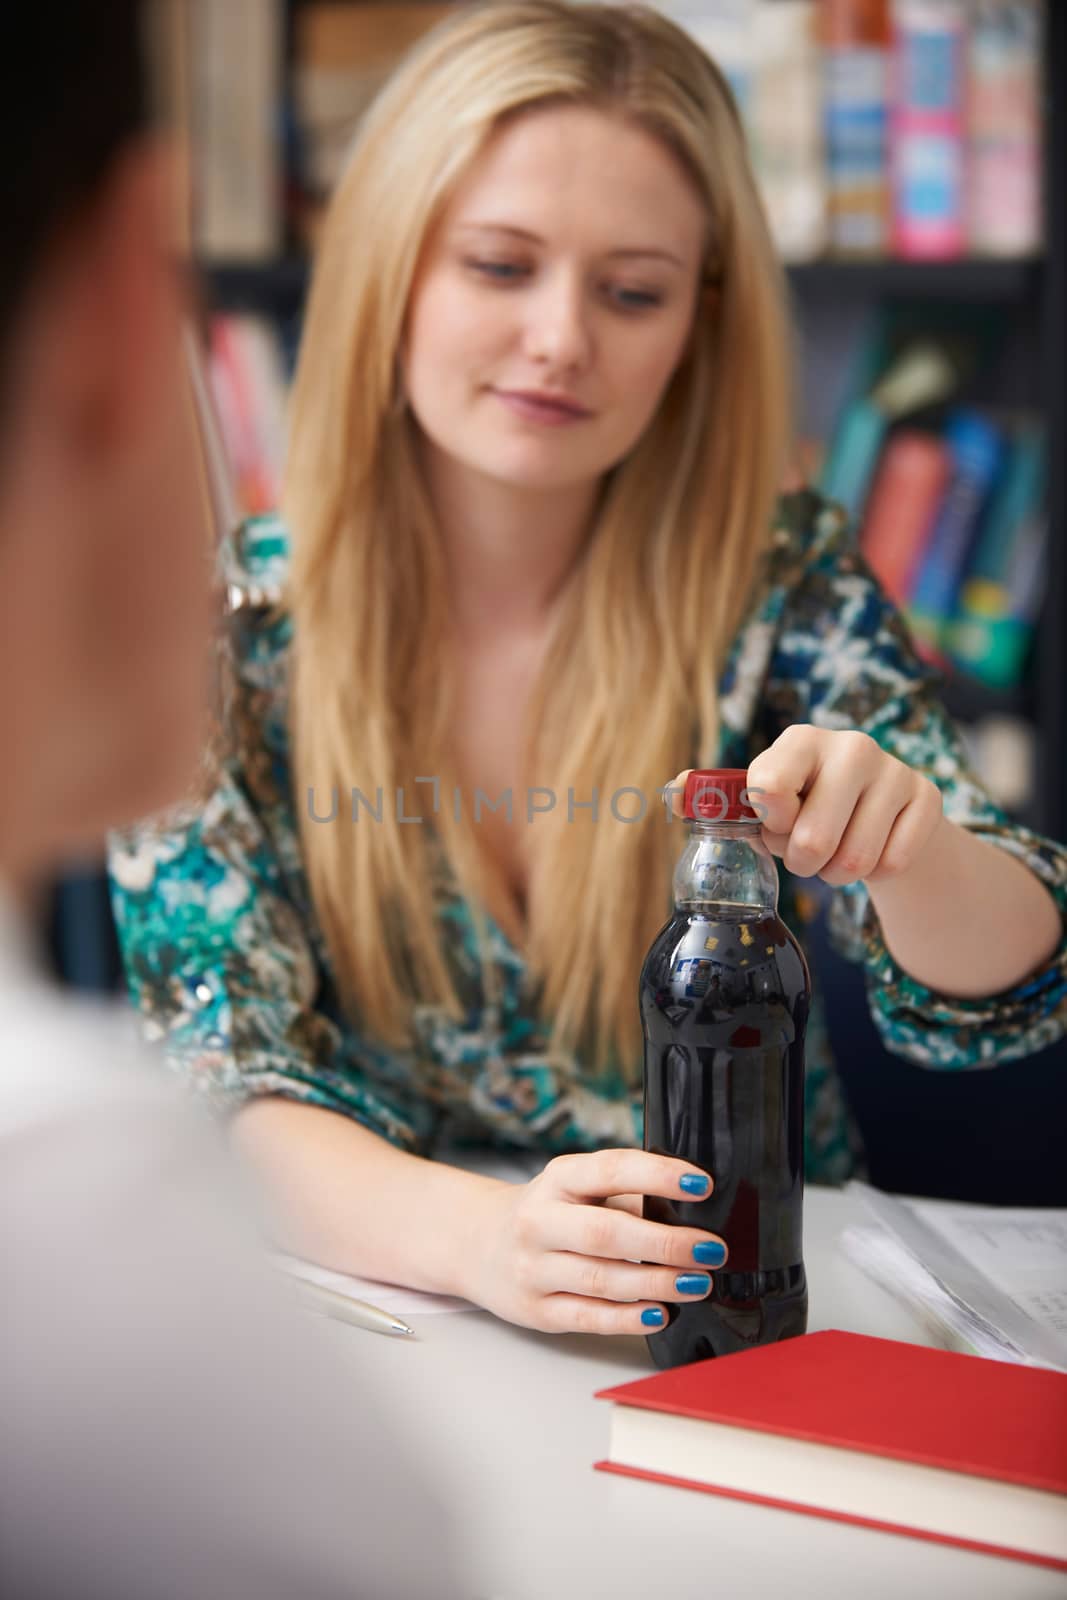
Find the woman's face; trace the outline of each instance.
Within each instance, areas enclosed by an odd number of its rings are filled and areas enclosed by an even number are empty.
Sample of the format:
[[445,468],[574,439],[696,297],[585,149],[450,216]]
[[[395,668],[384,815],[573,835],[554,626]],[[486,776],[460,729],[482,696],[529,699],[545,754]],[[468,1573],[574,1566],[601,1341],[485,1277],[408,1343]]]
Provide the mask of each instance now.
[[[407,398],[428,446],[495,480],[536,490],[590,482],[620,462],[643,435],[683,354],[693,322],[706,234],[706,214],[697,193],[668,149],[646,133],[589,108],[553,107],[529,113],[498,130],[466,176],[429,241],[415,281],[406,326],[403,366]],[[501,397],[519,391],[566,395],[588,414],[562,426],[532,419]]]

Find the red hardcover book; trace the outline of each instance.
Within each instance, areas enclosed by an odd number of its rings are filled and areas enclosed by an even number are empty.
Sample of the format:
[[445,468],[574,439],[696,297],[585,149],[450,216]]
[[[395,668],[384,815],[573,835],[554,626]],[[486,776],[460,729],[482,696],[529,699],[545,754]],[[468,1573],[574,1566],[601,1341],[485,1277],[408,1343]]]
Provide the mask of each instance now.
[[869,497],[860,532],[861,551],[895,604],[904,605],[908,599],[951,474],[951,452],[942,439],[913,428],[896,430],[886,446]]
[[660,1372],[595,1394],[614,1401],[609,1458],[595,1463],[596,1469],[654,1480],[960,1546],[1067,1571],[1067,1374],[841,1331],[829,1330]]

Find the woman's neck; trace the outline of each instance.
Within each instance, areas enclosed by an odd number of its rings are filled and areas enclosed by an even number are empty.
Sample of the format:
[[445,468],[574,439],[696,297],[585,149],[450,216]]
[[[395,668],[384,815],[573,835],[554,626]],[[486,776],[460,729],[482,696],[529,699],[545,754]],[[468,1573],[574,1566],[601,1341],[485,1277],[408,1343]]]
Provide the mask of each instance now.
[[441,528],[457,625],[464,639],[489,641],[502,635],[538,632],[544,627],[580,556],[590,532],[598,496],[599,482],[544,491],[523,490],[485,477],[475,479],[469,470],[439,459],[429,465],[429,487]]

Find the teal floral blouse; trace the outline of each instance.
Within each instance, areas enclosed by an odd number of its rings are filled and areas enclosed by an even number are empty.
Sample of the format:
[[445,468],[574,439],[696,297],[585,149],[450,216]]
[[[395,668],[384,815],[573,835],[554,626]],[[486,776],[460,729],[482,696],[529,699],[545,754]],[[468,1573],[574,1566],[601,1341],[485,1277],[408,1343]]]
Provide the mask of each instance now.
[[[591,1080],[579,1059],[551,1056],[526,987],[524,961],[497,926],[488,924],[495,993],[485,994],[471,916],[440,850],[429,890],[465,1018],[455,1022],[429,1006],[415,1009],[413,1048],[391,1051],[363,1034],[343,1016],[303,870],[290,783],[286,706],[291,620],[281,600],[290,540],[278,518],[261,516],[245,524],[221,549],[222,574],[235,604],[229,620],[239,750],[205,804],[175,809],[112,836],[109,859],[112,898],[128,981],[149,1038],[162,1042],[168,1059],[222,1106],[235,1107],[254,1095],[280,1094],[346,1114],[406,1150],[431,1157],[445,1142],[566,1152],[643,1143],[643,1099],[619,1080]],[[805,489],[783,497],[750,608],[734,641],[721,681],[721,733],[716,765],[745,767],[792,722],[866,731],[887,751],[938,784],[946,816],[1017,856],[1046,884],[1067,914],[1067,850],[1008,819],[971,771],[958,733],[938,699],[936,676],[917,657],[905,624],[862,560],[841,509]],[[1057,1040],[1067,1029],[1067,937],[1047,965],[1010,990],[980,999],[949,998],[906,975],[889,953],[862,882],[827,891],[829,933],[839,951],[863,965],[871,1013],[889,1051],[935,1069],[983,1067],[1027,1055]],[[816,991],[808,1032],[806,1083],[806,1171],[810,1180],[836,1183],[864,1170],[861,1143],[844,1101]],[[780,864],[782,915],[803,943],[814,880],[795,880]]]

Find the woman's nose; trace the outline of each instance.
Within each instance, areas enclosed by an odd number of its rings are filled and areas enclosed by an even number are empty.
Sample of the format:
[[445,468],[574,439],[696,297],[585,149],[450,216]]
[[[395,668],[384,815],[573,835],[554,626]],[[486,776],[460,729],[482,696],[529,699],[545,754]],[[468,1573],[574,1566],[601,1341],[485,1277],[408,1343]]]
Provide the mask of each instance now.
[[554,280],[548,280],[529,298],[526,337],[528,352],[532,357],[561,367],[582,366],[588,360],[591,338],[583,285],[562,275]]

